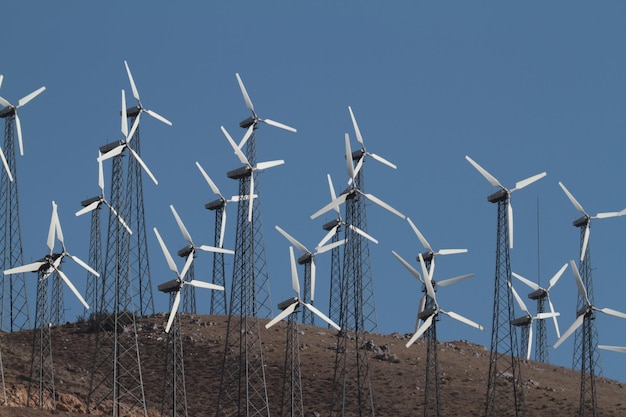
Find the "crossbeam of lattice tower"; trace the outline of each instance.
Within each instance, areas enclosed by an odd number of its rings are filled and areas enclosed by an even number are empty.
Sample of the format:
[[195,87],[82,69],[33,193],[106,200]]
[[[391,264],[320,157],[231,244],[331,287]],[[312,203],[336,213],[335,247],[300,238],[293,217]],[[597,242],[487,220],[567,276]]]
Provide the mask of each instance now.
[[[545,176],[545,172],[540,173],[516,183],[514,188],[510,189],[505,188],[499,181],[467,155],[466,159],[489,183],[500,189],[487,197],[488,201],[497,205],[497,223],[496,256],[492,328],[487,395],[485,406],[485,416],[489,417],[508,413],[517,416],[525,416],[526,412],[516,331],[513,325],[514,315],[514,304],[512,291],[510,290],[511,280],[510,251],[513,247],[513,210],[510,199],[512,192],[524,188]],[[502,384],[504,375],[510,375],[509,383]]]
[[[97,330],[94,346],[94,356],[90,378],[90,384],[87,402],[88,411],[92,412],[110,406],[113,417],[131,416],[140,413],[147,414],[136,328],[136,307],[134,303],[129,274],[129,233],[110,210],[109,215],[105,257],[100,298],[100,308],[94,324]],[[110,203],[123,218],[127,218],[126,199],[124,193],[124,149],[112,158],[112,177],[110,191]],[[99,149],[103,156],[123,145],[127,146],[126,142],[122,141],[103,146]]]
[[[256,171],[249,168],[256,166],[256,144],[255,135],[253,131],[246,143],[248,166],[228,172],[228,177],[239,181],[239,196],[249,196],[239,201],[237,212],[237,222],[233,271],[225,349],[216,416],[269,416],[269,409],[259,319],[271,316],[269,285],[261,221],[260,196]],[[259,194],[258,198],[251,198],[255,193]]]
[[[4,140],[2,156],[4,168],[0,170],[0,260],[2,271],[23,264],[23,253],[19,210],[18,193],[17,168],[15,154],[15,140],[17,135],[20,152],[23,156],[22,134],[17,110],[42,92],[46,87],[41,88],[19,100],[18,105],[12,105],[0,96],[0,119],[5,119]],[[26,280],[24,274],[18,274],[12,277],[3,277],[0,296],[2,305],[0,321],[0,327],[11,332],[21,330],[30,327],[30,321]]]

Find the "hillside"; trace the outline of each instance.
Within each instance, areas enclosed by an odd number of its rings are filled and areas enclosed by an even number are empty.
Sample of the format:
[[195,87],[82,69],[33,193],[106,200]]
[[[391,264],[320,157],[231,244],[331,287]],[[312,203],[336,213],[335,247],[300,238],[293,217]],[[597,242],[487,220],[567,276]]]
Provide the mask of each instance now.
[[[377,416],[422,416],[425,350],[425,343],[420,340],[409,349],[405,348],[406,336],[398,334],[387,335],[367,334],[365,338],[370,358],[369,368]],[[227,316],[183,315],[181,322],[183,326],[187,396],[190,416],[215,415],[215,401],[219,392],[221,363],[223,358]],[[441,395],[443,399],[442,414],[446,416],[469,416],[482,415],[485,400],[489,352],[484,347],[463,341],[439,343],[439,362],[442,375]],[[53,359],[55,364],[55,385],[59,398],[57,415],[77,417],[84,414],[93,356],[94,334],[87,331],[87,324],[69,324],[52,328]],[[306,416],[329,415],[336,342],[335,332],[322,327],[300,326],[300,351]],[[523,360],[522,367],[528,416],[571,416],[576,414],[579,400],[579,372]],[[24,409],[31,361],[33,330],[2,334],[0,341],[10,407],[0,407],[0,416],[50,416],[51,411]],[[159,415],[163,385],[165,346],[167,338],[163,331],[167,317],[162,314],[138,320],[138,333],[144,384],[150,415]],[[278,415],[284,352],[286,323],[282,322],[269,330],[261,329],[271,414]],[[626,415],[626,402],[623,383],[599,378],[597,384],[600,416]],[[500,383],[503,391],[509,384],[505,377]]]

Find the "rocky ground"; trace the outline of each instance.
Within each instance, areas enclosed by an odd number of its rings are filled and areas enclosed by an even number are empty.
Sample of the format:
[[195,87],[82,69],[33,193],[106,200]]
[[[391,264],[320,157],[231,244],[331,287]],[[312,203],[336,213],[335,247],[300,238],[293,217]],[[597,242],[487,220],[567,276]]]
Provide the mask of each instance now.
[[[55,376],[56,410],[50,410],[51,402],[43,409],[27,407],[27,397],[32,360],[33,330],[1,334],[0,341],[9,406],[0,407],[0,416],[22,417],[59,415],[76,417],[85,415],[94,355],[96,333],[91,331],[87,323],[51,327],[52,353]],[[369,359],[369,369],[375,409],[378,416],[423,416],[426,345],[421,339],[408,350],[405,346],[407,335],[393,334],[389,335],[367,334],[359,344]],[[215,414],[224,350],[227,321],[225,316],[181,315],[188,409],[190,416],[206,416]],[[476,416],[483,414],[489,363],[489,351],[481,346],[462,341],[440,343],[438,352],[441,375],[442,416]],[[324,416],[329,414],[336,353],[337,332],[325,328],[300,325],[299,330],[299,350],[301,361],[304,409],[306,416]],[[521,362],[527,416],[572,416],[577,414],[580,388],[579,373],[569,369],[527,361]],[[164,326],[167,318],[164,314],[140,319],[137,324],[142,373],[146,401],[151,417],[160,415],[167,341]],[[271,415],[279,415],[286,332],[286,322],[282,322],[267,331],[262,322],[260,328]],[[621,382],[597,378],[599,416],[626,416],[626,394]],[[498,379],[498,390],[504,395],[512,385],[506,373]],[[112,415],[105,401],[99,409],[101,415]],[[356,415],[351,403],[345,415]],[[100,351],[99,355],[106,358],[106,351]],[[352,338],[350,346],[357,346]],[[502,411],[501,415],[514,414]],[[100,415],[97,410],[90,415]]]

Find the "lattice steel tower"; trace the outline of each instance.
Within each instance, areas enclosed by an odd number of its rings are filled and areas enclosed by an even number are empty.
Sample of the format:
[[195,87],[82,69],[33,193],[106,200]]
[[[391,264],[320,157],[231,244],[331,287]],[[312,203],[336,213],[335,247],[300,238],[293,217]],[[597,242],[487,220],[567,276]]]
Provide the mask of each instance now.
[[[5,119],[4,142],[3,146],[5,153],[0,148],[0,154],[4,167],[0,173],[0,269],[5,270],[23,264],[23,254],[18,197],[17,170],[15,154],[15,136],[17,136],[20,154],[23,155],[21,124],[18,114],[18,108],[23,106],[46,89],[42,87],[19,100],[17,105],[13,105],[5,99],[0,96],[0,119]],[[2,285],[0,289],[0,295],[2,306],[0,313],[0,328],[13,332],[30,327],[30,321],[25,274],[19,274],[10,278],[2,277]],[[0,85],[2,80],[0,75]]]
[[[510,415],[525,416],[526,412],[516,331],[513,324],[515,319],[513,295],[510,289],[511,283],[510,250],[513,246],[513,226],[512,209],[510,197],[513,192],[527,186],[544,177],[546,172],[538,174],[516,183],[514,188],[508,190],[495,178],[468,156],[465,157],[483,177],[500,190],[487,197],[488,201],[498,205],[496,255],[493,315],[489,369],[485,416]],[[510,383],[506,385],[502,384],[503,375],[510,375]]]

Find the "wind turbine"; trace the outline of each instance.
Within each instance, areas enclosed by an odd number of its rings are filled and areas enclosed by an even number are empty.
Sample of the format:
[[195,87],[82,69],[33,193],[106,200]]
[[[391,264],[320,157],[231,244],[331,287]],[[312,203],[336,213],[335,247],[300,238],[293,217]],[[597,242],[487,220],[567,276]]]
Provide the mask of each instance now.
[[252,221],[253,204],[254,194],[254,177],[256,172],[276,166],[284,164],[284,160],[276,160],[264,162],[259,162],[254,166],[252,166],[248,159],[234,141],[225,128],[221,125],[221,130],[226,137],[234,151],[235,154],[244,166],[226,174],[231,178],[239,178],[249,176],[250,178],[250,190],[248,198],[249,205],[248,212],[248,222]]
[[138,125],[141,114],[145,112],[152,117],[172,127],[172,124],[169,120],[155,112],[151,110],[144,108],[141,101],[138,91],[129,67],[126,60],[124,62],[129,80],[134,98],[137,100],[137,105],[134,110],[136,111],[136,124]]
[[[3,118],[13,116],[15,120],[18,138],[18,142],[21,156],[24,154],[23,149],[23,143],[22,136],[21,123],[18,114],[18,109],[25,105],[45,90],[47,88],[43,86],[38,89],[25,96],[19,100],[17,105],[13,105],[7,100],[0,96],[0,105],[4,106],[4,109],[0,110],[0,118]],[[8,172],[8,167],[3,156],[3,162]],[[10,172],[8,176],[11,176]]]
[[[153,181],[158,186],[158,181],[136,151],[130,147],[130,141],[135,136],[135,132],[138,126],[139,121],[139,117],[137,116],[134,121],[130,131],[127,130],[127,120],[122,120],[122,132],[124,135],[124,139],[110,144],[102,150],[105,150],[97,159],[101,161],[120,155],[127,148],[131,154]],[[125,92],[122,89],[122,100],[125,104]],[[126,109],[124,103],[122,113],[125,115]]]
[[511,283],[509,283],[509,287],[513,294],[518,304],[525,314],[521,317],[514,320],[512,324],[516,326],[523,327],[523,331],[526,332],[523,340],[526,339],[527,343],[525,356],[528,361],[530,359],[533,339],[533,329],[532,329],[534,320],[540,320],[548,318],[552,318],[556,321],[556,317],[561,314],[553,311],[550,313],[539,313],[534,316],[532,315],[523,301]]
[[96,196],[82,202],[83,208],[75,213],[77,217],[97,209],[102,203],[109,208],[109,209],[118,220],[121,225],[132,235],[132,231],[126,222],[118,212],[105,198],[104,183],[102,159],[100,158],[101,154],[99,151],[99,157],[97,158],[98,166],[98,184],[101,191],[100,196]]
[[163,284],[158,288],[162,291],[164,286],[171,288],[171,292],[176,292],[174,300],[165,330],[166,333],[169,333],[172,324],[177,312],[180,301],[180,293],[184,285],[190,285],[194,287],[204,288],[218,290],[224,290],[225,287],[196,280],[184,281],[185,275],[190,264],[189,258],[194,258],[191,253],[181,272],[180,273],[171,255],[161,237],[156,227],[153,228],[153,229],[162,250],[165,258],[171,271],[176,274],[176,279]]
[[[303,254],[297,261],[300,265],[305,265],[304,284],[304,289],[305,295],[304,302],[314,303],[316,275],[316,269],[315,260],[316,255],[326,252],[345,243],[346,239],[339,240],[324,246],[323,244],[323,240],[317,245],[313,251],[308,250],[305,246],[284,230],[280,226],[276,225],[275,228],[280,233],[294,246],[300,250]],[[303,323],[314,324],[312,315],[310,316],[310,320],[306,320],[306,315],[303,309],[303,313],[302,317]],[[310,298],[309,295],[309,287],[310,289]]]
[[256,113],[254,107],[240,76],[237,72],[236,77],[247,108],[252,112],[252,116],[246,119],[240,123],[240,126],[247,129],[245,134],[238,146],[240,150],[250,137],[257,126],[259,122],[296,133],[298,131],[294,128],[279,122],[269,119],[261,119]]
[[346,200],[354,198],[359,195],[394,214],[403,219],[407,217],[406,216],[372,194],[362,192],[362,191],[357,188],[354,182],[355,176],[355,170],[353,165],[351,148],[349,140],[349,136],[346,132],[345,136],[346,158],[346,164],[348,176],[352,181],[348,189],[341,193],[338,197],[316,212],[311,217],[312,220],[327,212],[332,209],[334,209],[346,201]]
[[622,216],[622,215],[626,214],[626,208],[618,212],[609,212],[599,213],[594,216],[589,215],[562,182],[559,182],[559,185],[567,196],[570,201],[576,209],[578,211],[584,215],[572,223],[576,227],[585,227],[580,255],[580,261],[582,262],[586,253],[589,240],[590,230],[590,224],[592,219],[598,219]]
[[528,178],[517,182],[514,188],[510,189],[505,188],[498,180],[477,163],[473,159],[466,155],[465,159],[472,164],[477,171],[494,186],[500,188],[500,190],[487,197],[488,201],[493,203],[503,200],[507,200],[508,220],[509,242],[509,247],[513,249],[513,209],[510,201],[510,197],[513,192],[522,189],[529,185],[546,176],[546,172],[539,173]]
[[[52,205],[53,209],[47,241],[47,245],[50,251],[43,259],[35,262],[5,270],[3,274],[8,275],[26,272],[33,272],[40,271],[44,280],[52,273],[56,272],[84,306],[88,309],[89,306],[80,293],[61,269],[60,265],[64,258],[68,257],[98,278],[100,274],[76,256],[69,253],[65,247],[63,235],[57,212],[57,204],[52,200]],[[55,239],[61,243],[62,249],[61,253],[53,253]]]

